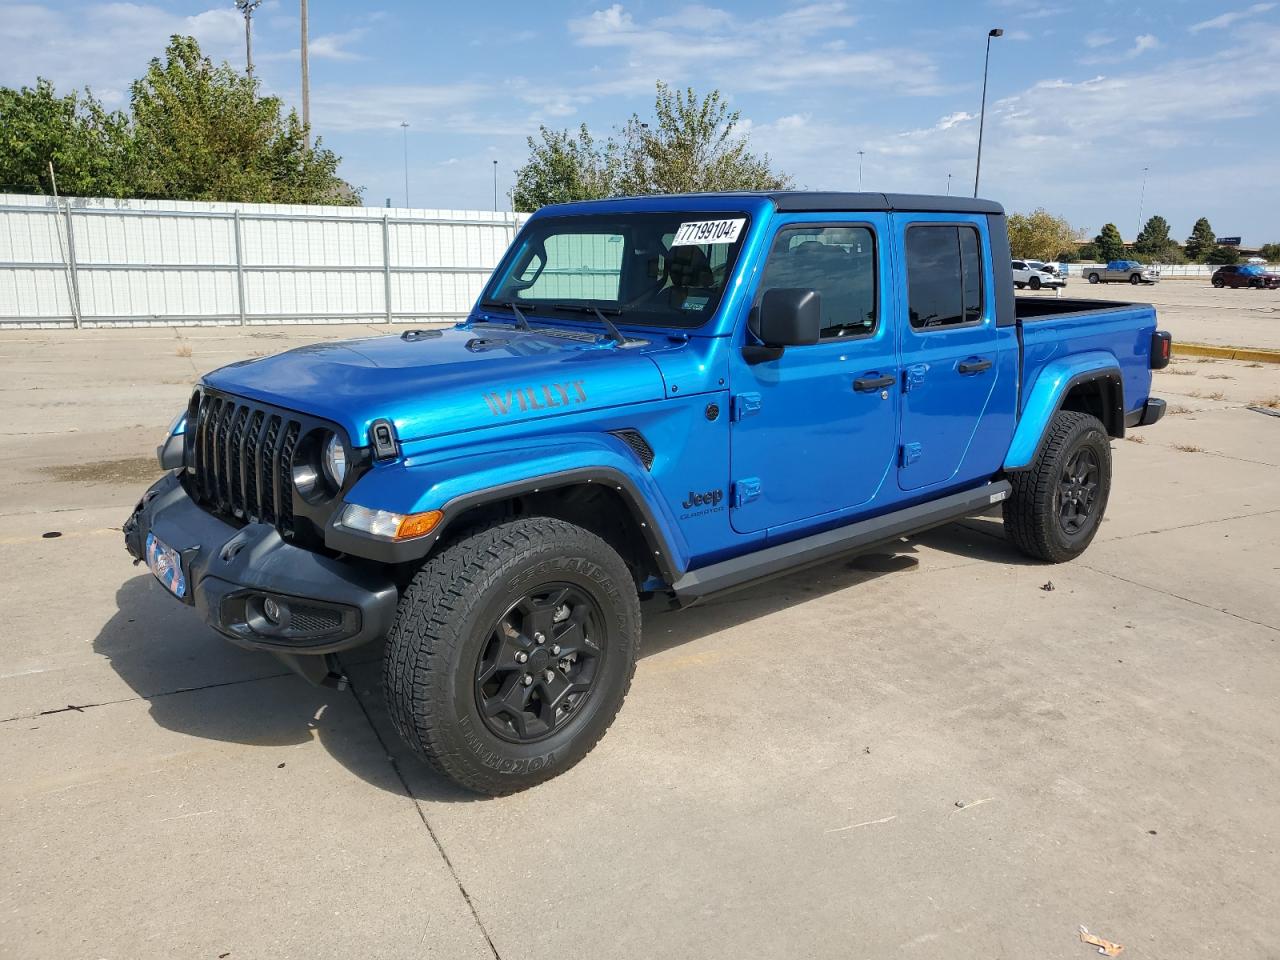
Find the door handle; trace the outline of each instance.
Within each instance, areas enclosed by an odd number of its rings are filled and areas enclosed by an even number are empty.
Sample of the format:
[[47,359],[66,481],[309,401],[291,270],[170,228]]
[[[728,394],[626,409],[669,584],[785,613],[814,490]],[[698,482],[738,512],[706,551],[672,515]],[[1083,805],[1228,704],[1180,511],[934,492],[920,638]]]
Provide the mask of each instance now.
[[963,375],[980,373],[991,368],[993,364],[989,358],[972,358],[959,363],[957,368],[959,373]]
[[866,376],[857,378],[853,382],[853,389],[860,392],[870,392],[882,389],[895,383],[897,378],[891,374],[884,376]]

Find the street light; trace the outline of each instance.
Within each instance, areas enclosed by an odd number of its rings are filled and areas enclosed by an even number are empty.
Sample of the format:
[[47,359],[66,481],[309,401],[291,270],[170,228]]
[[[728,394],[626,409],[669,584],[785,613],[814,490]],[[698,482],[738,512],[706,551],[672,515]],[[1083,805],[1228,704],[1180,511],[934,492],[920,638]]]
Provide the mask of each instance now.
[[251,19],[254,12],[260,5],[263,0],[235,0],[235,5],[242,13],[245,22],[246,74],[250,80],[253,76],[253,68],[251,44]]
[[1138,234],[1141,233],[1143,226],[1142,218],[1145,198],[1145,186],[1149,167],[1144,166],[1142,169],[1143,174],[1138,213]]
[[987,36],[986,49],[986,55],[984,61],[984,69],[977,158],[975,171],[974,198],[978,196],[983,136],[985,117],[985,106],[991,39],[1003,36],[1004,32],[1001,28],[990,29]]
[[946,183],[946,194],[949,196],[951,193],[952,173],[948,173]]
[[493,159],[493,206],[494,212],[498,212],[498,159]]
[[403,131],[404,155],[404,175],[405,197],[405,207],[409,208],[409,179],[408,156],[407,133],[409,125],[408,121],[403,121],[400,125]]
[[863,159],[864,151],[860,149],[857,153],[859,158],[858,175],[858,181],[859,191],[862,191],[863,181],[862,173],[863,169]]

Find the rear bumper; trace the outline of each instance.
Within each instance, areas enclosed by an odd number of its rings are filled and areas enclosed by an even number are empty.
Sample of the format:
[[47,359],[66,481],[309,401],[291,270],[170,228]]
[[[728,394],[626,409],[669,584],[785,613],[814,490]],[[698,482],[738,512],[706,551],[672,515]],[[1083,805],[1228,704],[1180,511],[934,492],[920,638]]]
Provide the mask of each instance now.
[[[128,552],[137,560],[144,560],[148,532],[179,553],[187,586],[182,602],[192,606],[211,627],[239,646],[276,653],[311,679],[312,664],[299,668],[295,655],[317,656],[352,648],[387,634],[398,604],[398,592],[393,581],[374,570],[336,560],[286,543],[272,526],[256,523],[237,528],[204,511],[191,500],[173,472],[149,488],[123,528]],[[266,616],[265,605],[269,598],[278,612],[274,621]]]
[[1143,406],[1126,414],[1125,421],[1126,427],[1150,426],[1160,420],[1166,412],[1166,404],[1163,399],[1155,398],[1149,398]]

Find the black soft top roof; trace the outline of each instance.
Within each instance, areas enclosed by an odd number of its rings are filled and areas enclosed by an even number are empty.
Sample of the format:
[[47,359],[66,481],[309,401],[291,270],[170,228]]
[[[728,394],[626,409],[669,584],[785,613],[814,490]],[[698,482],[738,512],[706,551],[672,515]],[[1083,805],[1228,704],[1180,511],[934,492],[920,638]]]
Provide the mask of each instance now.
[[995,201],[954,196],[852,192],[784,191],[766,194],[782,212],[862,211],[891,211],[1004,214],[1003,207]]

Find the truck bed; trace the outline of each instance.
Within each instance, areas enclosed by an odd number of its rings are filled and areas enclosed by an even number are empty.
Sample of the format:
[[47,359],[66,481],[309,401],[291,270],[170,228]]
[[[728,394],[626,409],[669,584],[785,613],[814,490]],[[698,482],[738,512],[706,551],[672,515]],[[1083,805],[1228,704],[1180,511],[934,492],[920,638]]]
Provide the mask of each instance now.
[[1064,358],[1083,355],[1112,360],[1120,372],[1123,386],[1125,412],[1141,408],[1148,398],[1151,385],[1150,361],[1152,336],[1157,326],[1155,309],[1149,304],[1123,301],[1104,301],[1076,298],[1015,297],[1015,311],[1022,348],[1022,368],[1020,410],[1028,397],[1028,389],[1050,364],[1061,363]]

